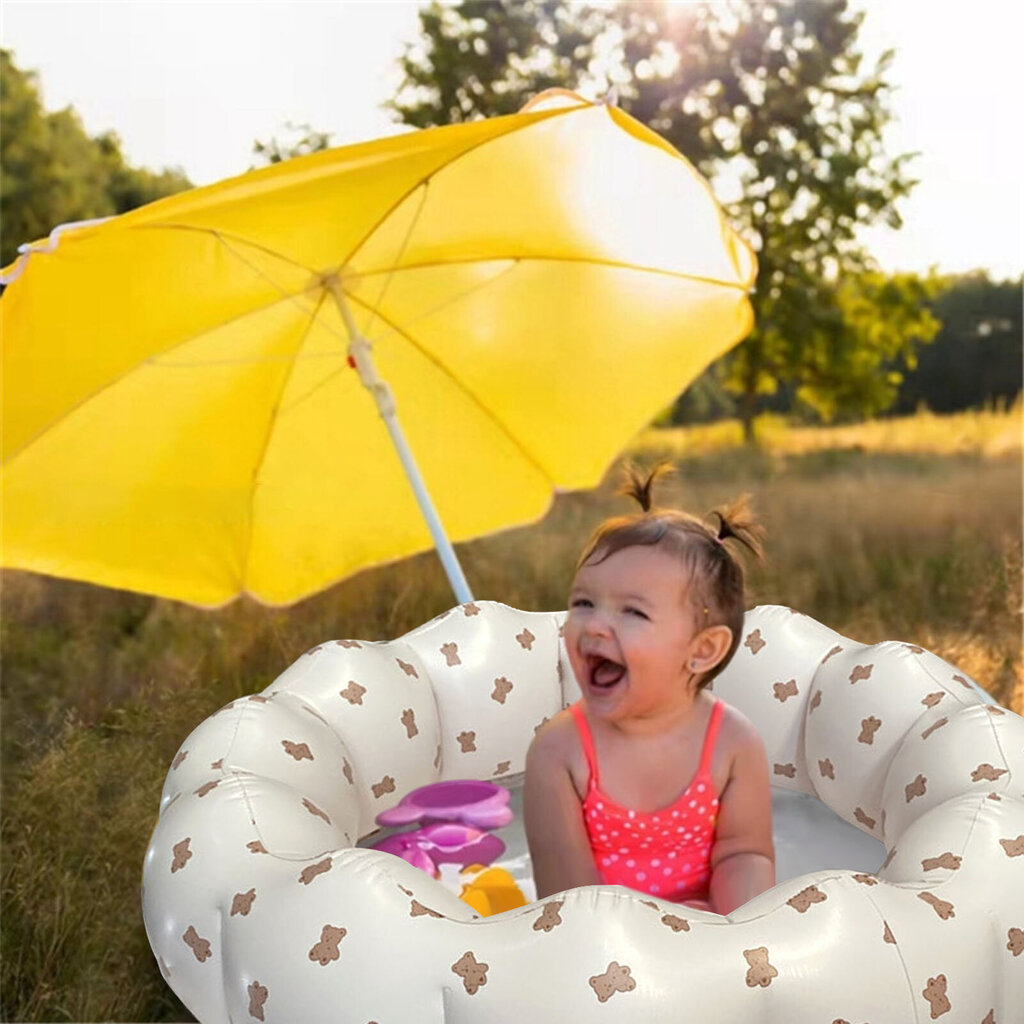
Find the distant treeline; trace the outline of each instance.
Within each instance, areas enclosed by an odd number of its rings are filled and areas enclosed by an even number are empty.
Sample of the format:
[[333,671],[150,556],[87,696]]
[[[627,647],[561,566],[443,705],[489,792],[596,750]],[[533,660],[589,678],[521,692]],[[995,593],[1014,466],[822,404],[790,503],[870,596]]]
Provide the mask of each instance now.
[[[914,365],[892,365],[886,372],[899,374],[902,379],[895,402],[886,412],[894,416],[910,413],[923,406],[935,412],[952,412],[1014,402],[1021,393],[1024,374],[1024,327],[1021,320],[1024,307],[1024,280],[993,281],[985,271],[947,277],[944,289],[927,304],[942,326],[932,341],[917,345]],[[724,365],[720,359],[689,387],[663,421],[674,424],[705,422],[738,416],[737,401],[724,387]],[[798,401],[793,388],[783,386],[773,395],[761,397],[761,410],[816,419],[813,412]]]

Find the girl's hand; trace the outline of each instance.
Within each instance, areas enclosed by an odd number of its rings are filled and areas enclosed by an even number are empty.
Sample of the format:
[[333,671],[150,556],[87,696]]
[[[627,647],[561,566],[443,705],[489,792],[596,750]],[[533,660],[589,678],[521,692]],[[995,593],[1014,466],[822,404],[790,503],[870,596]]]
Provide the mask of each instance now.
[[686,901],[682,904],[691,908],[709,912],[713,912],[710,903],[706,901],[698,899]]

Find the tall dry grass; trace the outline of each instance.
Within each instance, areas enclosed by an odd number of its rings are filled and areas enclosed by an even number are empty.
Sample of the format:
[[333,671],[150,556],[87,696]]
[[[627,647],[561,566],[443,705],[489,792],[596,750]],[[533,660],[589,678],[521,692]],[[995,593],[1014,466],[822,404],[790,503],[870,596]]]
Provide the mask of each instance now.
[[[0,634],[3,675],[3,838],[0,1019],[23,1021],[184,1021],[189,1017],[159,976],[142,929],[137,895],[142,858],[155,818],[162,780],[176,748],[192,728],[229,699],[263,688],[304,650],[327,638],[383,639],[401,635],[454,603],[436,558],[430,554],[364,573],[290,609],[270,610],[242,600],[215,614],[152,598],[11,572],[3,576]],[[722,444],[714,431],[648,433],[633,450],[641,460],[667,454],[679,467],[662,498],[702,512],[742,492],[750,492],[769,530],[769,561],[749,572],[752,603],[786,603],[863,642],[898,638],[921,644],[960,666],[1009,708],[1024,711],[1021,677],[1021,439],[1018,408],[993,414],[992,422],[914,418],[903,433],[916,442],[884,440],[891,428],[869,424],[845,434],[786,432],[762,423],[762,447],[750,451]],[[531,610],[562,608],[577,551],[599,520],[629,507],[615,495],[615,473],[596,492],[559,496],[542,523],[463,545],[459,552],[476,596]],[[947,439],[958,432],[976,440],[953,446]]]

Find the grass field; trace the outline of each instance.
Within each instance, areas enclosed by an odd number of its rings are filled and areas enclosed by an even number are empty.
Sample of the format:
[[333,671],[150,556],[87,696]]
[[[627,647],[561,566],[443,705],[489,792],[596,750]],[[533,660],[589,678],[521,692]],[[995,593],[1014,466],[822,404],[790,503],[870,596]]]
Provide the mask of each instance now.
[[[262,689],[304,650],[327,638],[391,639],[455,603],[435,557],[428,554],[364,573],[290,609],[270,610],[242,600],[214,614],[143,596],[17,573],[5,573],[2,592],[3,756],[1,1019],[13,1021],[188,1021],[189,1017],[159,976],[142,929],[138,893],[142,858],[155,818],[163,778],[178,744],[203,718],[234,697]],[[862,642],[896,638],[921,644],[965,670],[1007,707],[1022,712],[1021,615],[1021,404],[1012,409],[941,418],[926,414],[854,427],[806,430],[764,420],[757,450],[739,448],[737,424],[645,433],[633,447],[638,459],[670,458],[679,469],[662,498],[701,513],[741,492],[749,492],[769,531],[768,562],[750,571],[751,603],[785,603]],[[476,596],[532,610],[562,608],[576,554],[588,532],[606,515],[628,510],[612,475],[595,492],[559,496],[543,522],[461,546],[460,555]]]

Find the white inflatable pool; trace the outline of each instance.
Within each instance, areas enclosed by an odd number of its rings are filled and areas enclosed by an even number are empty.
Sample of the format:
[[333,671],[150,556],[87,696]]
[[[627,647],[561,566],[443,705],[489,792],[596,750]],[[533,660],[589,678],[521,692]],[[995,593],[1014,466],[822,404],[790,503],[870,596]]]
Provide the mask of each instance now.
[[[915,645],[892,642],[865,647],[788,608],[762,607],[748,613],[743,644],[714,689],[762,729],[775,784],[778,885],[726,917],[694,911],[610,885],[575,889],[484,920],[445,885],[394,856],[356,846],[373,838],[375,816],[411,790],[438,779],[481,778],[515,785],[536,726],[579,696],[558,635],[565,613],[529,613],[482,601],[459,607],[389,644],[346,640],[326,642],[304,655],[261,694],[237,700],[198,726],[172,762],[144,868],[143,909],[150,942],[169,984],[203,1024],[255,1021],[346,1024],[639,1021],[793,1022],[1021,1024],[1024,991],[1024,719],[992,703],[964,674]],[[534,894],[519,816],[501,835],[509,846],[502,860],[532,901]]]

